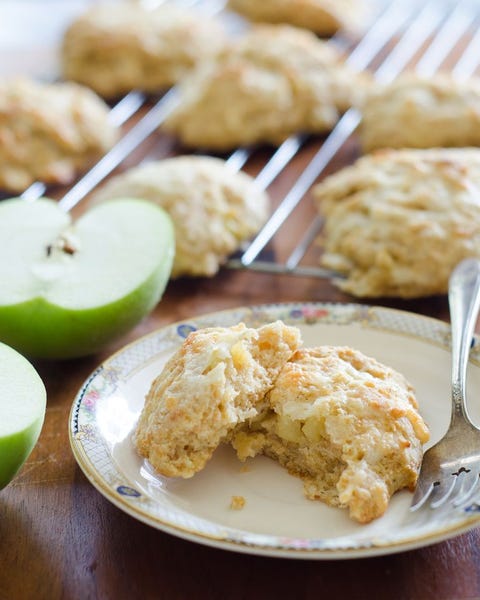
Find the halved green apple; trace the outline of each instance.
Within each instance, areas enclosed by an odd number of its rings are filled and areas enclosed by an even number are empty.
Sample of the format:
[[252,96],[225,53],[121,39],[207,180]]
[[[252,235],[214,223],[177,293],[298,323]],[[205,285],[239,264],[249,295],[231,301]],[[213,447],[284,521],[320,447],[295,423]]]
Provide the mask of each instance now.
[[39,375],[30,363],[21,355],[10,347],[0,343],[0,490],[11,481],[30,454],[38,439],[43,424],[46,407],[46,393],[44,385]]
[[55,201],[44,198],[31,203],[15,198],[0,202],[0,340],[27,356],[60,359],[92,354],[133,327],[155,307],[162,295],[170,274],[174,252],[174,231],[169,216],[155,204],[137,199],[119,199],[97,205],[72,223],[70,215],[61,210]]

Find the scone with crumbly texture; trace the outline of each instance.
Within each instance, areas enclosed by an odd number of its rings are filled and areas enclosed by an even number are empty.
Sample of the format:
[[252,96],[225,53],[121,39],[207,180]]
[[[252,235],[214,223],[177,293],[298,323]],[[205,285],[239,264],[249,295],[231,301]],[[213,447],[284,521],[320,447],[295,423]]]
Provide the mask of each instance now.
[[278,321],[256,329],[247,327],[243,324],[231,327],[207,328],[191,333],[180,348],[169,360],[161,373],[152,383],[136,428],[134,443],[141,456],[145,457],[160,474],[167,476],[189,478],[204,467],[219,444],[227,440],[237,425],[255,417],[265,409],[265,395],[272,387],[281,368],[301,343],[299,330]]
[[322,265],[341,274],[345,277],[334,281],[343,290],[358,297],[393,297],[412,298],[447,293],[448,279],[455,265],[466,257],[480,257],[480,150],[475,148],[451,149],[401,150],[384,150],[361,158],[355,163],[328,177],[313,190],[318,208],[326,220],[319,241],[323,248]]
[[118,136],[118,129],[108,121],[108,106],[91,90],[73,83],[60,83],[46,84],[27,79],[13,79],[0,82],[0,188],[14,192],[20,192],[37,180],[49,184],[66,184],[71,182],[77,174],[102,156],[114,143]]
[[156,92],[175,83],[200,60],[207,58],[219,50],[224,42],[224,32],[220,24],[197,13],[193,10],[184,10],[174,6],[161,6],[150,11],[140,4],[111,2],[93,6],[73,22],[65,32],[62,47],[62,66],[64,78],[74,80],[89,86],[103,96],[112,97],[136,89],[148,92]]
[[331,36],[338,30],[343,28],[356,29],[360,26],[366,15],[368,3],[362,0],[229,0],[229,7],[253,21],[276,23],[285,23],[311,30],[321,36]]
[[359,130],[363,149],[368,152],[380,148],[419,148],[442,147],[463,147],[480,145],[480,78],[470,78],[464,81],[457,81],[449,74],[438,74],[427,78],[412,74],[399,77],[388,85],[378,85],[366,96],[362,109],[362,119]]
[[413,389],[401,374],[356,350],[348,347],[322,346],[315,348],[297,350],[289,362],[285,364],[268,396],[271,410],[256,421],[253,427],[236,432],[232,442],[242,460],[261,452],[274,458],[292,474],[302,478],[306,496],[311,499],[319,499],[330,505],[348,508],[351,517],[361,523],[366,523],[382,515],[386,510],[393,493],[403,488],[414,489],[423,456],[422,446],[429,438],[428,430],[419,412]]
[[172,273],[172,278],[187,275],[198,276],[213,276],[231,253],[238,249],[241,243],[257,232],[267,219],[269,208],[268,196],[257,187],[253,179],[245,173],[231,171],[222,159],[204,156],[181,156],[136,167],[112,179],[93,196],[93,201],[105,200],[120,197],[140,197],[156,203],[169,213],[174,224],[176,237],[176,251]]
[[297,132],[322,133],[332,128],[340,114],[360,99],[369,81],[366,75],[354,72],[343,63],[337,51],[310,32],[284,25],[266,25],[255,27],[229,45],[211,61],[205,61],[181,82],[179,104],[165,122],[164,129],[178,136],[183,144],[190,147],[202,147],[224,152],[238,146],[260,143],[279,144],[290,135]]

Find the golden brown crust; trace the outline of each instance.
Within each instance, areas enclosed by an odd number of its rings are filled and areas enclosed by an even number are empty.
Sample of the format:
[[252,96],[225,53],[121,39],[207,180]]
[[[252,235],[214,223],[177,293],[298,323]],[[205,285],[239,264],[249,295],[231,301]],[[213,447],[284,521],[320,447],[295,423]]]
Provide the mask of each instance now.
[[377,297],[386,296],[410,298],[447,293],[449,275],[457,263],[465,257],[480,257],[480,205],[478,201],[478,190],[480,186],[480,150],[474,148],[473,149],[384,150],[362,158],[354,164],[325,179],[314,191],[317,206],[326,221],[320,241],[324,251],[321,261],[324,266],[344,275],[345,279],[336,281],[339,287],[350,294],[362,297]]
[[92,196],[93,202],[122,197],[140,197],[156,203],[169,213],[174,224],[176,237],[176,249],[172,277],[188,275],[199,276],[213,276],[231,253],[238,249],[241,243],[256,233],[266,220],[268,213],[268,197],[263,191],[257,188],[253,180],[243,172],[235,173],[230,170],[223,160],[205,156],[181,156],[136,167],[112,179]]
[[299,27],[309,29],[322,36],[331,36],[338,30],[342,28],[355,29],[361,24],[366,15],[368,2],[361,0],[229,0],[229,7],[254,21],[274,23],[285,23]]
[[15,192],[21,192],[36,180],[46,183],[70,183],[77,174],[103,155],[114,143],[118,136],[117,129],[108,122],[108,106],[88,88],[72,83],[44,84],[25,79],[18,79],[0,82],[0,188]]
[[180,103],[163,125],[166,130],[178,136],[186,146],[207,148],[223,151],[239,146],[260,143],[278,144],[295,132],[323,133],[336,124],[339,114],[361,98],[368,78],[352,71],[342,63],[337,52],[310,32],[287,26],[257,26],[235,41],[211,61],[206,62],[184,79],[180,88]]
[[362,121],[359,131],[364,150],[368,152],[380,148],[419,148],[442,147],[463,147],[480,145],[480,79],[473,78],[463,81],[458,81],[448,74],[438,74],[427,78],[409,74],[400,77],[389,85],[376,87],[366,96],[362,110]]
[[140,454],[149,460],[153,467],[162,475],[188,478],[203,468],[219,444],[226,440],[236,426],[255,416],[264,409],[266,393],[272,386],[279,371],[300,343],[300,335],[298,330],[279,321],[256,329],[248,328],[242,324],[228,328],[208,328],[191,333],[180,348],[169,360],[161,373],[154,381],[148,393],[135,433],[135,444]]
[[224,42],[224,32],[215,20],[205,18],[191,10],[182,10],[174,6],[161,6],[153,10],[147,10],[139,4],[116,2],[93,6],[70,25],[65,34],[62,49],[63,76],[87,85],[105,97],[112,97],[136,89],[152,92],[156,92],[175,83],[200,60],[208,57],[219,50]]

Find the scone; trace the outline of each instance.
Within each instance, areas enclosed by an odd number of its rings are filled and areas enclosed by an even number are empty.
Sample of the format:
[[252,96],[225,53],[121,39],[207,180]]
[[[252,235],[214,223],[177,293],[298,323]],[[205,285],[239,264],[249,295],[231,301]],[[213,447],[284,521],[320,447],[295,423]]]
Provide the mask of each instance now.
[[136,89],[152,92],[156,92],[175,83],[200,60],[208,57],[217,52],[224,42],[223,28],[215,21],[202,16],[193,10],[184,10],[174,6],[163,6],[150,10],[134,3],[118,2],[93,6],[71,24],[65,32],[62,47],[62,66],[64,78],[74,80],[89,86],[103,96],[112,97]]
[[449,74],[438,74],[427,78],[409,74],[400,77],[388,85],[375,87],[373,91],[366,96],[362,110],[362,119],[359,130],[363,149],[367,152],[380,148],[416,148],[480,146],[480,78],[473,78],[463,81],[457,81]]
[[340,114],[361,98],[369,81],[366,75],[354,72],[342,62],[337,51],[310,32],[284,25],[257,26],[233,42],[213,59],[202,64],[184,79],[180,87],[179,104],[165,122],[163,128],[176,135],[185,146],[224,151],[243,145],[262,143],[278,144],[295,132],[323,133],[332,128]]
[[414,489],[423,456],[422,446],[429,438],[428,430],[419,412],[412,388],[401,374],[356,350],[346,347],[321,346],[316,348],[297,350],[289,362],[285,364],[268,396],[271,410],[256,421],[252,427],[237,432],[232,442],[241,459],[263,453],[273,458],[304,482],[305,495],[311,499],[319,499],[330,505],[348,508],[351,517],[361,523],[366,523],[384,514],[393,493],[403,488]]
[[61,83],[47,84],[25,79],[0,81],[0,189],[16,192],[21,192],[36,180],[49,184],[66,184],[71,182],[77,174],[102,156],[115,143],[119,130],[108,121],[109,108],[92,90],[73,83]]
[[343,28],[352,29],[358,28],[367,14],[367,2],[362,0],[230,0],[228,6],[235,11],[254,21],[274,23],[284,23],[312,30],[320,36],[331,36],[338,30]]
[[393,297],[412,298],[447,293],[450,272],[462,259],[468,257],[480,257],[480,148],[451,149],[401,150],[384,150],[361,158],[355,163],[328,177],[313,190],[319,211],[325,218],[324,228],[319,240],[323,250],[321,261],[324,266],[343,275],[344,279],[336,279],[336,283],[342,290],[359,297]]
[[176,249],[172,277],[187,275],[200,276],[213,276],[227,257],[262,226],[268,215],[268,197],[246,173],[233,173],[221,159],[203,156],[181,156],[136,167],[112,179],[93,196],[93,202],[125,196],[144,198],[158,204],[169,213],[174,224],[176,237]]
[[170,359],[159,376],[154,380],[149,391],[135,431],[134,442],[141,456],[145,457],[159,473],[167,476],[188,478],[203,468],[221,442],[227,440],[237,425],[258,415],[265,407],[265,395],[271,388],[280,370],[300,344],[299,330],[278,321],[256,329],[248,328],[243,324],[228,328],[207,328],[191,333],[180,348]]

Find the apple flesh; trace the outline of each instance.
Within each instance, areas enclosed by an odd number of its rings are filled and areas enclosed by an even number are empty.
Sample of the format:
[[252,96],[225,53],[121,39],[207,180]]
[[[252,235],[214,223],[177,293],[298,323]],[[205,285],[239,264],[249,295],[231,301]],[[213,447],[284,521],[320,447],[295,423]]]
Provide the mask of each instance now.
[[46,393],[44,385],[39,375],[30,363],[21,355],[10,347],[0,343],[0,489],[6,486],[14,477],[30,454],[38,439],[43,424],[46,407]]
[[174,254],[174,231],[169,215],[153,203],[137,199],[119,199],[97,205],[72,223],[70,215],[61,210],[53,200],[42,199],[29,203],[22,199],[16,198],[0,202],[0,340],[27,356],[54,359],[72,358],[93,353],[132,328],[152,310],[159,301],[169,278]]

